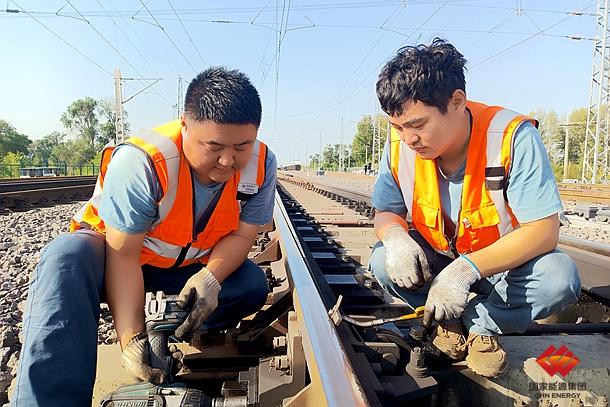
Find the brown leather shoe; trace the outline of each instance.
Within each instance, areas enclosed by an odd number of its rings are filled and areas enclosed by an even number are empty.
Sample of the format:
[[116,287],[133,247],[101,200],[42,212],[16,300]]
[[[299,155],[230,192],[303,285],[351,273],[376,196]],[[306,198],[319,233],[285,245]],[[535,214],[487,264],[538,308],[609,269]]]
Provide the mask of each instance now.
[[437,327],[433,335],[432,343],[438,350],[454,360],[463,360],[466,354],[466,338],[461,323],[440,323]]
[[507,366],[507,355],[502,349],[497,336],[488,336],[480,335],[470,332],[465,346],[468,348],[468,355],[466,358],[467,366],[476,374],[487,377],[498,377],[505,373]]

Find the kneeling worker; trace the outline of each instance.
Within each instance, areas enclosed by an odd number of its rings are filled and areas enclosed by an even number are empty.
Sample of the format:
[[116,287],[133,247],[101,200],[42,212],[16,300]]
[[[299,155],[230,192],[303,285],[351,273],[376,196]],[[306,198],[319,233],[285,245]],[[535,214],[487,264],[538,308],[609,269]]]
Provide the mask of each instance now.
[[213,67],[195,77],[186,91],[184,114],[181,119],[150,130],[138,132],[124,143],[103,153],[101,173],[93,196],[71,221],[71,232],[58,236],[44,250],[31,282],[24,320],[24,336],[13,406],[90,406],[96,372],[97,332],[101,300],[109,303],[122,351],[122,365],[135,376],[154,383],[162,382],[167,372],[150,368],[148,343],[144,328],[144,292],[162,290],[169,294],[179,294],[179,303],[191,312],[176,332],[176,336],[187,339],[199,329],[221,329],[235,326],[242,318],[259,310],[267,298],[268,284],[264,271],[246,258],[261,226],[272,221],[276,179],[276,161],[274,155],[257,137],[262,112],[259,94],[244,73]]
[[[507,365],[506,355],[497,339],[498,334],[524,331],[533,320],[547,317],[579,299],[580,283],[575,264],[570,257],[556,249],[560,226],[558,215],[562,206],[549,160],[534,120],[510,110],[467,100],[464,73],[465,59],[451,44],[437,38],[428,46],[424,45],[403,47],[384,67],[378,78],[377,93],[382,108],[389,116],[391,132],[383,154],[373,196],[375,210],[375,231],[380,241],[373,250],[370,268],[384,287],[413,307],[425,305],[424,324],[429,326],[433,319],[440,322],[434,333],[433,345],[453,359],[466,359],[469,368],[477,374],[492,377],[502,374]],[[477,293],[476,297],[468,301],[470,291]]]

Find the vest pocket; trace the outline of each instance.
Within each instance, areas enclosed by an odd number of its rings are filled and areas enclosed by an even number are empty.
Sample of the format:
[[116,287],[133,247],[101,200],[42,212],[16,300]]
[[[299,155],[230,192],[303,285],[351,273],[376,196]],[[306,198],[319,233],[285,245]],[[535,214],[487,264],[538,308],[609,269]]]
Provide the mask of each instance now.
[[499,237],[499,233],[497,225],[501,222],[493,202],[489,202],[478,207],[463,210],[461,214],[461,221],[464,228],[464,237],[469,240],[470,251],[474,251],[479,250],[495,242]]
[[440,209],[439,207],[434,207],[422,202],[418,202],[412,209],[412,222],[418,224],[422,224],[429,228],[438,229],[438,216]]

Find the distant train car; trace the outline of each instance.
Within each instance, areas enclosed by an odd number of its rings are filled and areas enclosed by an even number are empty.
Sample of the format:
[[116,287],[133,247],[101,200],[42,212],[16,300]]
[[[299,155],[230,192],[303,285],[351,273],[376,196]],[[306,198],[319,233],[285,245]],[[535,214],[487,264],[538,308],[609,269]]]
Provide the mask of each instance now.
[[19,169],[20,178],[43,177],[55,177],[61,175],[61,169],[58,167],[24,167]]
[[291,165],[281,166],[277,169],[284,171],[300,171],[302,167],[301,164],[289,164]]

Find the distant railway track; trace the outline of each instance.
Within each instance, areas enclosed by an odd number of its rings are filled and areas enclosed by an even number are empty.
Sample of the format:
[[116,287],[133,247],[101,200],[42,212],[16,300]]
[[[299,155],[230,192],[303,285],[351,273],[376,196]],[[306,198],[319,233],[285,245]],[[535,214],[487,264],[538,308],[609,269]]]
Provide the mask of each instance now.
[[603,204],[610,204],[610,184],[582,184],[558,183],[558,186],[561,198],[565,200],[572,200],[578,203]]
[[97,178],[96,176],[80,176],[75,177],[24,178],[0,180],[0,209],[18,210],[22,210],[34,207],[87,199],[92,194]]

